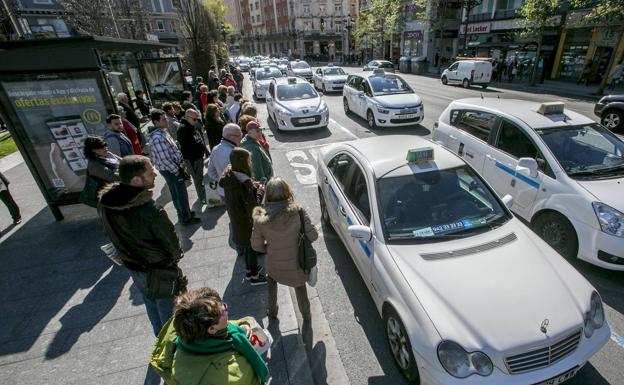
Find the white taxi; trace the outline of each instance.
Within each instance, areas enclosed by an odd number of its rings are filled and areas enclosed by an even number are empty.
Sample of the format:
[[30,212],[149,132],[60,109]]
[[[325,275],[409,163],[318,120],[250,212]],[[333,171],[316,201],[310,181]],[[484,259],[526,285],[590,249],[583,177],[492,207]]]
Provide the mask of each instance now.
[[265,66],[265,67],[254,70],[254,75],[252,78],[252,82],[253,94],[256,99],[265,99],[271,80],[278,77],[282,77],[282,74],[278,67],[271,66]]
[[423,384],[491,384],[495,385],[558,384],[571,377],[610,339],[610,333],[599,294],[571,265],[510,213],[503,202],[509,203],[510,196],[501,200],[471,166],[441,146],[422,138],[411,136],[384,136],[334,144],[321,149],[318,159],[318,183],[322,220],[334,229],[348,250],[384,321],[389,344],[396,364],[409,380]]
[[353,113],[366,119],[370,128],[402,126],[418,124],[424,119],[424,108],[421,99],[402,77],[378,69],[371,72],[363,72],[349,75],[343,90],[343,106],[346,114]]
[[275,123],[277,130],[287,130],[291,131],[326,127],[329,122],[329,113],[328,106],[311,84],[303,78],[296,77],[280,78],[274,78],[270,83],[266,100],[267,111],[268,117]]
[[513,211],[530,224],[534,231],[563,256],[580,259],[608,269],[624,270],[624,202],[622,191],[624,180],[624,142],[608,130],[591,119],[568,109],[560,102],[539,104],[534,102],[506,99],[473,98],[453,101],[434,125],[433,138],[465,159],[489,182],[500,196],[511,194],[514,198]]
[[318,89],[320,89],[324,92],[342,90],[346,82],[348,75],[343,68],[335,66],[329,65],[330,66],[320,67],[315,71],[313,79],[314,86]]

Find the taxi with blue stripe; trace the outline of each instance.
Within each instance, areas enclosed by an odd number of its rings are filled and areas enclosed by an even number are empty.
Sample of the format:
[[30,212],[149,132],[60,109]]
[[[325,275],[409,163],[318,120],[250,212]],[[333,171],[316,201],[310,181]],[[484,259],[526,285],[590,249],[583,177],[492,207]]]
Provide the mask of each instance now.
[[490,185],[465,160],[438,144],[423,138],[404,135],[390,135],[332,144],[322,148],[317,157],[317,178],[322,221],[326,232],[335,232],[348,251],[384,321],[387,338],[395,363],[410,382],[426,385],[473,384],[558,384],[574,376],[590,358],[608,342],[610,333],[599,294],[584,277],[509,211],[513,198],[508,195],[500,199]]
[[529,224],[536,233],[564,257],[580,259],[607,269],[624,271],[624,200],[622,190],[624,182],[624,142],[602,125],[583,115],[566,108],[563,102],[539,103],[521,100],[490,98],[471,98],[452,101],[435,123],[432,138],[462,158],[481,174],[500,196],[510,194],[513,198],[512,211]]

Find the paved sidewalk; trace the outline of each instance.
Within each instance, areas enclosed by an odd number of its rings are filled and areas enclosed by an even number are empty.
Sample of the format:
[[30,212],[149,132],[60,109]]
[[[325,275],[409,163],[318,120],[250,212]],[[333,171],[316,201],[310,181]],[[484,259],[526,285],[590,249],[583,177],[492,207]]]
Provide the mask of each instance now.
[[[61,208],[66,219],[58,223],[54,220],[25,164],[14,159],[0,164],[5,174],[11,181],[11,191],[23,212],[24,223],[12,228],[5,208],[0,206],[0,322],[3,326],[0,335],[0,370],[4,383],[15,385],[74,384],[129,385],[159,383],[146,369],[154,339],[141,298],[124,268],[113,265],[98,248],[107,241],[94,209],[80,205]],[[213,208],[201,213],[202,225],[188,227],[175,226],[186,254],[180,265],[188,276],[191,287],[209,286],[217,289],[229,306],[232,320],[249,314],[269,327],[275,341],[267,358],[274,384],[309,385],[312,381],[289,290],[284,287],[279,287],[280,321],[269,323],[264,314],[266,303],[266,286],[253,287],[244,280],[244,264],[227,245],[229,220],[224,208]],[[171,219],[176,217],[163,177],[158,177],[154,195],[166,208]],[[187,189],[198,213],[195,190],[192,186]]]

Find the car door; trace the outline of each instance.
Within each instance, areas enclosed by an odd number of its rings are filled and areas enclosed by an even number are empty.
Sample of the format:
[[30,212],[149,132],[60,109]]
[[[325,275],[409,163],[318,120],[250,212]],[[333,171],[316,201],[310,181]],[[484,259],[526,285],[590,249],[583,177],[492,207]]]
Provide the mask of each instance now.
[[449,147],[460,156],[478,172],[482,172],[484,165],[486,153],[488,153],[490,137],[498,122],[498,117],[491,113],[475,110],[458,110],[457,114],[454,119],[452,114],[451,125],[456,128],[455,135],[450,134],[450,141],[453,147]]
[[358,114],[363,117],[367,117],[366,116],[368,105],[368,100],[373,97],[372,91],[369,83],[367,79],[363,78],[360,84],[359,91],[363,92],[358,94],[357,100],[358,102]]
[[345,207],[347,203],[346,197],[344,193],[348,185],[354,161],[353,157],[346,153],[339,153],[332,158],[327,164],[327,168],[331,176],[322,179],[321,184],[321,188],[324,192],[323,196],[326,197],[325,202],[330,219],[337,233],[346,246],[348,234],[346,218],[347,214]]
[[448,69],[447,76],[448,83],[457,82],[458,77],[457,73],[459,65],[459,62],[454,62]]
[[265,102],[267,106],[267,112],[270,118],[271,116],[272,118],[273,109],[273,105],[275,102],[275,83],[272,81],[269,86],[268,91],[268,97],[267,97]]
[[[526,219],[530,219],[532,208],[544,179],[548,174],[554,176],[543,155],[534,142],[522,128],[507,119],[502,119],[495,135],[495,139],[486,156],[483,175],[501,197],[507,194],[512,195],[514,199],[512,209],[517,214]],[[518,171],[518,160],[525,157],[532,158],[538,160],[538,174],[534,177]]]
[[322,72],[321,68],[319,68],[315,71],[314,76],[314,86],[317,88],[321,88],[322,86]]
[[360,76],[353,76],[348,92],[349,92],[348,99],[350,109],[356,114],[360,116],[359,109],[360,97],[359,93],[361,88],[361,84],[363,80]]

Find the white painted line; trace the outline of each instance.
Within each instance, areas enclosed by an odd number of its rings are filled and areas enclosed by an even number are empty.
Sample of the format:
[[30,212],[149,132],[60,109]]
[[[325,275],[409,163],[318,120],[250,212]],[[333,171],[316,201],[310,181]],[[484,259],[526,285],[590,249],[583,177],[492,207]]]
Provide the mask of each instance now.
[[359,139],[359,137],[357,136],[352,132],[335,121],[334,119],[330,118],[329,121],[338,128],[346,133],[355,139]]
[[611,337],[611,338],[616,344],[622,348],[624,348],[624,337],[618,335],[614,332],[612,330]]

